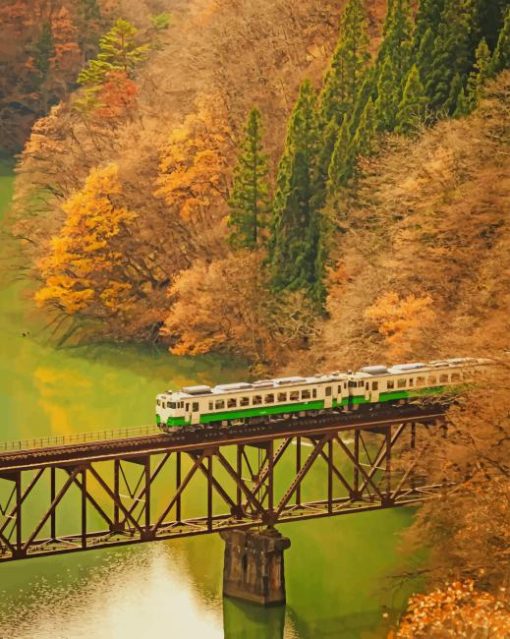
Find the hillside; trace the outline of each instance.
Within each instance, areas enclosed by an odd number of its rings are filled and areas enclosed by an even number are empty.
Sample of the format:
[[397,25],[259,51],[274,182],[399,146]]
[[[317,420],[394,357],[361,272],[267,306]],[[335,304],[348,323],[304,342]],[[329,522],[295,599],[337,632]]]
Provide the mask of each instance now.
[[355,366],[368,361],[418,359],[449,355],[493,353],[497,358],[509,351],[510,257],[510,72],[505,72],[488,90],[486,98],[474,114],[465,119],[442,122],[430,130],[424,130],[417,139],[392,137],[376,157],[363,161],[358,181],[340,195],[331,213],[342,234],[336,248],[337,266],[330,275],[332,285],[328,302],[330,317],[323,325],[323,332],[314,349],[316,366],[323,369],[338,365]]

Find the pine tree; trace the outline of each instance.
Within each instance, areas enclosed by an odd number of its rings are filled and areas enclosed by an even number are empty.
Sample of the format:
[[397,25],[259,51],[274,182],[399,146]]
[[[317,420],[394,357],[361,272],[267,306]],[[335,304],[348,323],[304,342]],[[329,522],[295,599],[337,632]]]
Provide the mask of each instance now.
[[35,65],[40,73],[42,81],[44,80],[49,72],[50,64],[50,59],[54,53],[54,45],[51,26],[50,22],[45,22],[43,25],[41,34],[34,48],[34,53]]
[[416,26],[414,36],[414,49],[416,53],[421,48],[423,40],[428,31],[430,31],[434,40],[437,34],[441,18],[441,15],[444,8],[445,0],[421,0],[416,17]]
[[388,11],[384,27],[384,38],[379,51],[377,61],[380,71],[387,60],[390,60],[393,70],[395,82],[402,86],[409,69],[411,61],[412,40],[413,32],[413,25],[409,0],[391,0],[388,7]]
[[376,113],[374,101],[371,97],[366,105],[360,120],[358,128],[353,138],[352,147],[355,150],[356,154],[367,156],[373,152],[375,140],[377,132],[376,125]]
[[456,73],[452,81],[448,98],[444,106],[444,112],[450,115],[454,115],[456,117],[467,114],[469,112],[463,78],[460,73]]
[[470,69],[473,62],[474,52],[473,35],[477,29],[477,13],[476,0],[446,0],[433,52],[433,60],[426,88],[432,107],[438,110],[444,109],[446,103],[451,97],[452,83],[457,73],[464,79]]
[[99,52],[96,59],[90,60],[87,66],[78,76],[78,82],[83,85],[92,86],[103,83],[107,75],[113,71],[121,71],[128,76],[132,75],[135,67],[147,57],[149,50],[149,44],[138,45],[136,39],[138,30],[126,20],[118,19],[110,30],[99,41]]
[[245,132],[245,136],[240,147],[240,154],[234,174],[232,194],[229,201],[230,213],[228,224],[230,231],[230,243],[233,248],[245,248],[254,249],[263,242],[263,230],[267,225],[267,217],[269,210],[269,201],[268,166],[267,157],[264,153],[262,143],[263,134],[261,113],[256,109],[252,109],[248,117]]
[[490,70],[491,74],[495,74],[507,68],[510,68],[510,7],[509,5],[504,16],[504,22],[500,32],[495,50],[492,58]]
[[269,246],[269,261],[273,285],[276,290],[287,290],[307,289],[311,291],[323,280],[323,263],[319,258],[321,250],[321,223],[320,216],[313,203],[317,179],[318,129],[316,119],[316,94],[310,83],[306,81],[302,86],[291,117],[283,155],[278,169],[276,194],[274,198]]
[[416,64],[422,80],[425,87],[429,80],[431,73],[433,62],[433,58],[436,39],[436,33],[429,27],[421,39],[419,47],[416,53]]
[[476,49],[476,59],[474,69],[468,79],[466,96],[470,111],[474,110],[479,102],[483,95],[483,88],[490,74],[491,58],[491,53],[487,43],[484,38]]
[[428,100],[420,76],[417,66],[415,64],[409,73],[401,102],[398,110],[396,131],[403,134],[410,134],[416,131],[425,120],[426,110]]
[[377,89],[378,96],[375,104],[377,127],[380,132],[389,131],[393,131],[396,124],[396,119],[400,97],[400,82],[396,79],[391,59],[388,57],[384,62],[380,74]]
[[340,129],[334,148],[328,172],[328,192],[333,195],[346,184],[353,173],[355,160],[355,150],[352,144],[349,122],[345,120]]
[[338,124],[342,123],[343,118],[352,108],[359,86],[360,81],[368,65],[370,56],[368,50],[369,40],[367,28],[367,19],[363,0],[349,0],[346,6],[341,19],[339,40],[332,58],[331,64],[325,79],[324,86],[320,98],[320,105],[321,123],[325,128],[333,117]]

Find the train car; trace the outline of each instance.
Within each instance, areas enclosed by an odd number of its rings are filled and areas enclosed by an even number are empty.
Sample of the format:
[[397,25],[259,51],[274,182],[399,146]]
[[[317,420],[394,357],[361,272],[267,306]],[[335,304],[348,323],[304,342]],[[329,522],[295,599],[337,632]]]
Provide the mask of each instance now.
[[485,360],[470,358],[458,358],[424,363],[399,364],[389,367],[381,365],[365,367],[355,372],[338,372],[310,377],[291,377],[218,385],[214,387],[203,385],[185,387],[177,391],[168,390],[156,397],[156,421],[161,430],[169,432],[188,426],[210,428],[247,423],[265,422],[293,415],[304,416],[330,410],[342,411],[366,408],[372,409],[383,404],[400,404],[430,396],[439,396],[455,392],[466,383],[470,383],[478,371],[489,362]]

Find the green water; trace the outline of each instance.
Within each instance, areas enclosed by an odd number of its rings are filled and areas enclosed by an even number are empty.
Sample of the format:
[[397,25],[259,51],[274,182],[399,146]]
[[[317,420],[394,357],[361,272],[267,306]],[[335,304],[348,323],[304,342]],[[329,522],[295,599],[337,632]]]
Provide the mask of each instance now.
[[[223,544],[217,536],[211,536],[107,550],[0,565],[0,639],[127,639],[154,638],[303,639],[330,637],[370,639],[387,636],[383,610],[400,611],[407,593],[390,591],[387,575],[396,569],[398,534],[410,521],[412,513],[399,510],[281,525],[280,530],[291,538],[292,546],[286,555],[287,608],[269,610],[222,599],[221,588]],[[246,375],[242,365],[217,357],[186,359],[172,358],[162,351],[109,346],[56,350],[49,346],[39,318],[34,312],[23,288],[19,284],[0,291],[0,440],[56,435],[146,424],[152,422],[154,395],[168,386],[236,380]],[[0,204],[5,210],[11,197],[12,175],[10,164],[0,164]]]

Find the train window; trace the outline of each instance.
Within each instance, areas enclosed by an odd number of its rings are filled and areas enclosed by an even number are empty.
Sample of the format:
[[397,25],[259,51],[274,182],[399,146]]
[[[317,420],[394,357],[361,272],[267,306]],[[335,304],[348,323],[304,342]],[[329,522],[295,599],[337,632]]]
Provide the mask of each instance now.
[[199,403],[197,402],[193,402],[192,407],[192,412],[198,412],[199,410]]
[[406,379],[399,379],[397,382],[397,387],[400,388],[405,388],[406,386]]
[[348,385],[347,382],[344,382],[344,389],[347,389]]
[[215,405],[216,410],[221,409],[222,409],[225,407],[225,403],[224,400],[216,400]]
[[394,389],[394,380],[388,380],[387,383],[387,389]]
[[280,402],[286,402],[287,400],[287,393],[278,393],[277,397],[277,401]]
[[423,377],[417,377],[417,381],[416,382],[417,386],[424,385],[425,383],[425,378]]
[[249,406],[250,400],[250,398],[248,397],[242,397],[240,400],[240,406]]
[[369,382],[366,382],[365,389],[368,390],[369,390],[370,386]]
[[160,400],[158,398],[157,402],[157,406],[160,406],[161,404]]
[[440,374],[439,381],[441,383],[447,383],[449,381],[448,374],[442,374],[441,376]]
[[299,401],[299,391],[291,391],[289,397],[290,401]]
[[364,386],[364,382],[363,381],[359,381],[358,383],[358,387],[361,388],[365,387]]
[[325,390],[325,396],[328,397],[332,395],[332,389],[329,385]]
[[337,394],[339,394],[340,395],[342,390],[342,386],[340,384],[337,389]]
[[451,379],[452,382],[456,382],[460,381],[460,374],[456,373],[453,373]]
[[252,402],[253,405],[258,405],[262,404],[262,396],[258,395],[256,396],[254,396]]
[[175,402],[169,402],[169,408],[174,409],[178,406],[177,405]]
[[408,381],[409,387],[415,386],[414,385],[414,379],[412,378],[411,377]]
[[237,399],[235,398],[229,398],[227,401],[227,408],[233,408],[237,406]]
[[310,390],[303,390],[301,393],[301,399],[310,399],[311,397],[311,395]]
[[429,384],[431,385],[435,385],[437,383],[437,379],[436,376],[429,376],[428,381]]
[[179,404],[179,408],[182,408],[180,409],[184,408],[184,402],[180,402]]
[[190,404],[188,403],[186,403],[186,405],[185,410],[188,411],[189,411]]
[[357,382],[355,381],[349,381],[348,386],[349,384],[349,388],[356,388],[357,386]]
[[209,409],[211,412],[214,408],[214,406],[213,402],[209,402]]
[[312,397],[315,398],[317,397],[317,391],[318,390],[314,389],[312,391]]
[[372,381],[372,389],[373,391],[377,391],[379,387],[378,382],[374,381],[373,383]]
[[274,403],[274,394],[270,393],[272,394],[266,394],[264,400],[266,404],[273,403]]

